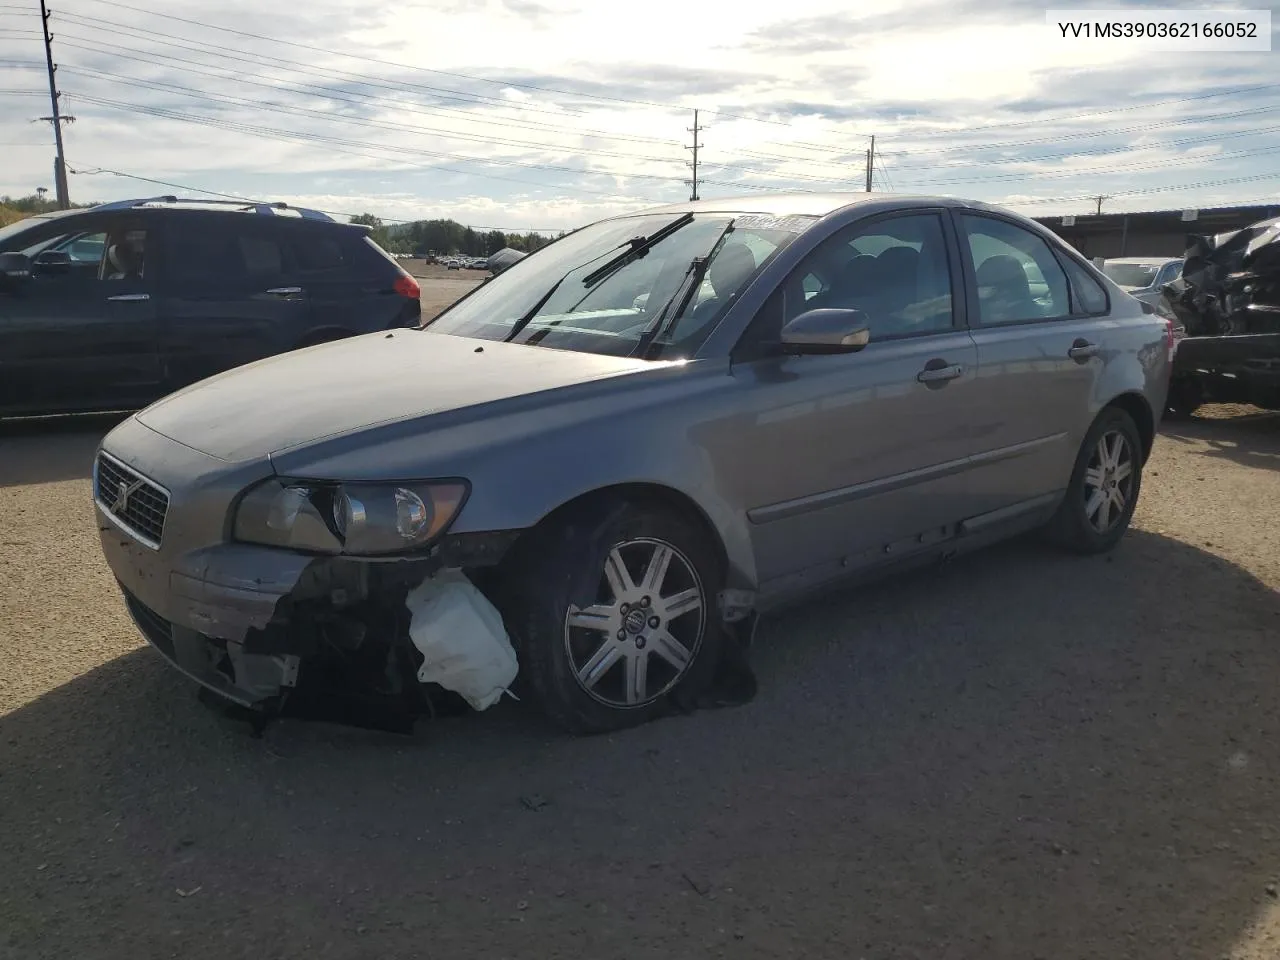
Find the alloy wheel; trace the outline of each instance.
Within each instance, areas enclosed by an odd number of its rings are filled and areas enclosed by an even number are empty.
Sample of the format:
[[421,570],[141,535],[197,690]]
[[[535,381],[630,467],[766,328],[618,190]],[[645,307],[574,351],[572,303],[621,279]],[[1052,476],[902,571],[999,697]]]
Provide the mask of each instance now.
[[1094,448],[1084,474],[1085,515],[1090,525],[1099,534],[1107,534],[1121,521],[1132,498],[1134,478],[1134,452],[1128,439],[1122,432],[1113,430],[1103,434]]
[[675,686],[691,667],[702,641],[706,622],[706,601],[702,582],[690,560],[672,544],[658,539],[641,538],[622,542],[609,551],[599,580],[596,602],[586,607],[570,606],[565,618],[564,643],[575,678],[584,691],[601,703],[614,708],[637,708],[653,702]]

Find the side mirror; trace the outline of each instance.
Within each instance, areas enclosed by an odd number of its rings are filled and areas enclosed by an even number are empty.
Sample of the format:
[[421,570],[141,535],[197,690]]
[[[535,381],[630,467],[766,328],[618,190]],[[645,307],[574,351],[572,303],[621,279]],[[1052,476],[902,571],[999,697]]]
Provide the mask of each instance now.
[[70,270],[72,262],[69,252],[64,251],[44,251],[37,255],[31,263],[33,272],[52,273],[64,273]]
[[0,253],[0,278],[10,284],[30,279],[32,272],[32,262],[24,254],[16,252]]
[[798,355],[817,354],[838,354],[858,352],[869,343],[870,333],[865,314],[857,309],[823,308],[806,311],[797,316],[783,327],[780,340],[782,349],[785,353]]

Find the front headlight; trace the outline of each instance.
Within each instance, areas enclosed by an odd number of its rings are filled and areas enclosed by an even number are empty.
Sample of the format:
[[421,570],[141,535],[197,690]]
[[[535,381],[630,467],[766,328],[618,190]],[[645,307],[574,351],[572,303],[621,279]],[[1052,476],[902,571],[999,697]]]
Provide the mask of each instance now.
[[469,492],[463,481],[392,483],[339,482],[272,480],[253,489],[238,503],[232,531],[235,540],[320,553],[365,556],[396,555],[428,546],[445,531],[457,515]]

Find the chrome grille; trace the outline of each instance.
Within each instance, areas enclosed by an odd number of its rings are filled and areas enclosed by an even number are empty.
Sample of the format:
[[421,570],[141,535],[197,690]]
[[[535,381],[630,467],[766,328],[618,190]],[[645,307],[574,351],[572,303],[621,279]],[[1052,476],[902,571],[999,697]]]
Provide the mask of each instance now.
[[103,509],[119,524],[144,543],[157,548],[162,538],[169,499],[167,491],[110,456],[100,452],[96,463],[95,498]]

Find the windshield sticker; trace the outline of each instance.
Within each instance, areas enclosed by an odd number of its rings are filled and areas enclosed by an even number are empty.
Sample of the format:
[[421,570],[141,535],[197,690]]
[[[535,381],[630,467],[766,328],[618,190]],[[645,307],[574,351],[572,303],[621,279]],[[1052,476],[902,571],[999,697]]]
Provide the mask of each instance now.
[[733,225],[734,229],[748,229],[777,230],[800,233],[809,228],[814,223],[814,218],[801,216],[774,216],[762,214],[750,214],[735,218]]

